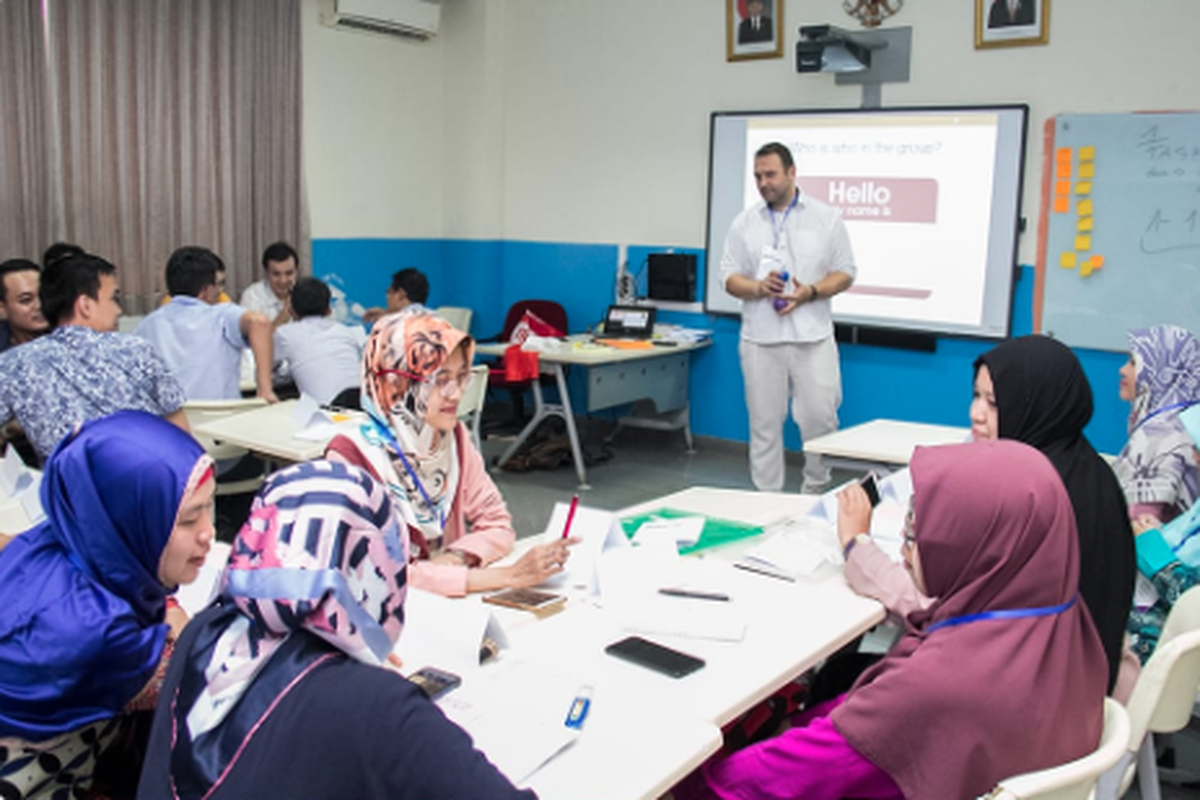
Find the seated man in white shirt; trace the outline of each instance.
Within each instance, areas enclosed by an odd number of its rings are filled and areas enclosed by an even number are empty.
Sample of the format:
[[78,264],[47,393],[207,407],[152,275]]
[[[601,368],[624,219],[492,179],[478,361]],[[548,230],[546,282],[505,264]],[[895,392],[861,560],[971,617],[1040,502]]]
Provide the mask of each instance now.
[[216,282],[217,273],[225,270],[221,259],[210,250],[200,247],[181,247],[172,254],[166,268],[166,283],[173,300],[146,316],[134,333],[148,340],[178,378],[189,400],[223,400],[240,398],[240,364],[243,348],[248,346],[255,357],[256,369],[255,380],[258,396],[272,403],[278,401],[272,387],[271,371],[272,355],[271,323],[263,314],[229,303],[218,303],[220,290]]
[[290,374],[301,393],[312,397],[322,404],[331,403],[346,390],[357,388],[361,381],[362,357],[366,336],[361,327],[340,324],[330,317],[331,290],[322,280],[306,277],[298,280],[292,292],[291,305],[298,320],[278,328],[274,335],[276,361],[285,363],[283,371]]
[[386,291],[387,308],[372,307],[363,314],[363,322],[370,325],[386,314],[392,314],[412,305],[424,306],[429,294],[429,280],[423,273],[414,267],[408,267],[394,273],[389,287]]
[[267,246],[261,258],[265,278],[250,285],[242,293],[239,304],[245,309],[261,313],[266,316],[274,328],[296,319],[289,299],[298,275],[298,257],[295,250],[287,243],[280,241]]

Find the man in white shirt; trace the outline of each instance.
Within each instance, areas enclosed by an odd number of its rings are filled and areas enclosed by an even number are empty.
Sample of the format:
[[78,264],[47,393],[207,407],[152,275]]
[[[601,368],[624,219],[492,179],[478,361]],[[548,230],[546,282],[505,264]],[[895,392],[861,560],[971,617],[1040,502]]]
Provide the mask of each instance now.
[[363,314],[363,322],[369,325],[385,315],[397,312],[411,305],[423,306],[427,301],[430,289],[428,278],[416,268],[408,267],[394,273],[389,287],[386,291],[387,308],[372,307]]
[[267,246],[261,258],[265,278],[250,285],[241,293],[240,304],[243,308],[260,313],[266,316],[274,328],[291,321],[295,318],[290,302],[291,292],[298,275],[298,258],[295,250],[288,243],[280,241]]
[[[830,298],[850,287],[856,272],[848,235],[839,211],[799,192],[792,153],[783,145],[772,141],[755,152],[754,175],[762,200],[742,212],[731,225],[720,266],[725,290],[742,301],[742,323],[739,347],[750,426],[750,472],[755,486],[761,491],[780,491],[784,488],[785,462],[782,431],[790,396],[793,418],[806,440],[836,430],[841,399],[840,368],[831,317]],[[819,491],[831,477],[819,456],[806,454],[803,491]]]
[[181,247],[172,254],[166,267],[166,282],[171,301],[148,315],[135,329],[135,334],[147,339],[180,380],[188,400],[240,399],[240,365],[243,348],[248,346],[255,357],[257,395],[271,403],[278,402],[271,381],[272,345],[270,320],[262,314],[231,303],[219,303],[220,290],[216,281],[217,274],[224,271],[223,261],[214,253],[203,247]]
[[361,327],[340,324],[330,317],[330,288],[317,278],[305,277],[298,280],[292,292],[291,304],[298,320],[279,327],[274,334],[276,361],[286,363],[285,371],[290,374],[301,393],[312,397],[322,404],[328,404],[348,389],[356,389],[361,383],[362,356],[366,335]]

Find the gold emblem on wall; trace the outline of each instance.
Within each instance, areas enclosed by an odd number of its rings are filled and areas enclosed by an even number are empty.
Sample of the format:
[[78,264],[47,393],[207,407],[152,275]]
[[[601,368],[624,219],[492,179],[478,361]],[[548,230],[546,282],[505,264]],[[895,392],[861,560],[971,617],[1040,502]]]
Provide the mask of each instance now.
[[864,27],[877,27],[885,19],[898,12],[903,6],[905,0],[844,0],[843,7],[847,14],[859,20]]

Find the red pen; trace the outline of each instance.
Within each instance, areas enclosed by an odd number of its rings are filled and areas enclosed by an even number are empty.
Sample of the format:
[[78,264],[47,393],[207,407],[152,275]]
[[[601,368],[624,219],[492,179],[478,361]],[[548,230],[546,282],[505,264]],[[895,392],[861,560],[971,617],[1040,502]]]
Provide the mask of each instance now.
[[570,531],[575,513],[578,505],[579,497],[577,492],[573,497],[569,508],[561,539],[567,539]]

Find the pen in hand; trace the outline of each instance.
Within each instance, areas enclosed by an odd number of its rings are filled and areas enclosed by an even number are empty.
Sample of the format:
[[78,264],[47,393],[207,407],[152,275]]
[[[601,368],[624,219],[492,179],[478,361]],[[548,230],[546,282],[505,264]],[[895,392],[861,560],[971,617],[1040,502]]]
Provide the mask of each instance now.
[[570,531],[578,504],[579,496],[577,492],[573,497],[569,507],[561,538],[565,541],[569,536]]

